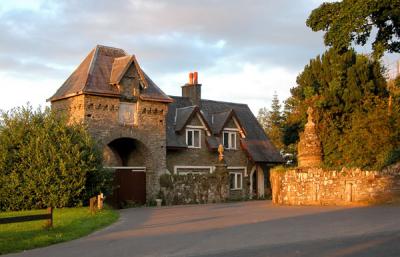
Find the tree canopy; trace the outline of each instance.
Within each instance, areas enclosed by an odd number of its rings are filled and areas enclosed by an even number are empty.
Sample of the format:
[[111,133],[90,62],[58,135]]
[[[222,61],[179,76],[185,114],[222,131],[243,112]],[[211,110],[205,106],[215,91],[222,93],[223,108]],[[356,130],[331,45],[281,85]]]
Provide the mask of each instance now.
[[362,45],[366,44],[372,35],[376,34],[375,39],[371,42],[375,57],[380,58],[385,51],[392,52],[400,52],[400,0],[344,0],[338,2],[324,3],[318,8],[313,10],[307,21],[307,25],[314,31],[325,31],[324,39],[325,45],[333,47],[340,51],[349,49],[352,43]]
[[102,169],[102,157],[84,126],[80,124],[67,125],[66,120],[56,115],[47,108],[43,113],[40,109],[35,111],[30,106],[15,109],[1,114],[0,125],[0,210],[14,210],[51,207],[59,207],[79,205],[85,200],[101,191],[107,193],[112,178],[110,173]]
[[[287,110],[287,127],[302,129],[306,121],[306,109],[312,105],[316,111],[318,128],[324,151],[324,161],[326,165],[331,167],[348,166],[367,168],[380,168],[387,164],[389,155],[400,146],[399,116],[398,111],[394,111],[392,116],[388,115],[387,103],[388,99],[387,85],[379,62],[362,55],[356,54],[353,49],[339,54],[333,47],[321,56],[311,60],[304,70],[297,78],[297,86],[291,89],[292,96],[286,101]],[[293,129],[284,133],[299,133]],[[284,137],[295,137],[292,135],[286,135]]]

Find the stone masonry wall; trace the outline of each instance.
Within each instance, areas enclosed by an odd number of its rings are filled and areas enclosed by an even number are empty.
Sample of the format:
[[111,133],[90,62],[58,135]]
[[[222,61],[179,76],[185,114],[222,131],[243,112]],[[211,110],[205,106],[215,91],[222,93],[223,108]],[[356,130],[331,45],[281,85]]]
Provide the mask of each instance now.
[[319,168],[304,168],[290,169],[285,171],[276,169],[271,171],[270,179],[272,185],[273,203],[277,204],[298,205],[335,205],[368,204],[397,202],[400,198],[400,163],[380,172],[376,171],[365,171],[358,169],[346,169],[344,168],[340,171],[330,171]]
[[85,116],[85,122],[88,126],[89,130],[93,137],[97,139],[104,151],[105,166],[114,166],[115,159],[112,152],[107,145],[114,140],[120,138],[131,138],[140,141],[138,145],[142,146],[141,153],[146,157],[141,162],[136,164],[132,163],[133,166],[139,166],[143,165],[143,161],[146,168],[146,194],[148,200],[154,199],[159,191],[159,176],[166,172],[166,137],[165,116],[167,112],[167,104],[163,103],[137,100],[137,125],[123,125],[118,122],[118,115],[119,99],[85,95],[85,102],[86,109]]
[[83,122],[85,113],[84,95],[79,95],[79,96],[73,97],[68,98],[52,102],[52,109],[59,113],[63,113],[62,114],[67,116],[69,124],[70,123],[78,123]]
[[171,174],[165,174],[160,177],[160,181],[161,189],[159,197],[162,199],[165,205],[190,204],[212,203],[219,202],[223,202],[232,199],[229,188],[229,175],[225,165],[217,165],[216,171],[214,173],[177,175]]

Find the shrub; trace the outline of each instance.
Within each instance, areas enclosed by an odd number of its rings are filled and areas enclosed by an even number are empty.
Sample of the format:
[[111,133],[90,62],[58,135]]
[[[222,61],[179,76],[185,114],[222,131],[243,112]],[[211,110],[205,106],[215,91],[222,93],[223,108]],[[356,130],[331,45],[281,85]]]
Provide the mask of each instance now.
[[1,112],[0,132],[0,210],[15,210],[41,208],[49,206],[60,207],[81,205],[84,200],[101,191],[108,192],[111,178],[111,173],[103,170],[101,155],[92,139],[83,124],[68,125],[66,119],[55,114],[48,107],[45,111],[33,110],[31,106],[27,106],[14,109],[8,112]]

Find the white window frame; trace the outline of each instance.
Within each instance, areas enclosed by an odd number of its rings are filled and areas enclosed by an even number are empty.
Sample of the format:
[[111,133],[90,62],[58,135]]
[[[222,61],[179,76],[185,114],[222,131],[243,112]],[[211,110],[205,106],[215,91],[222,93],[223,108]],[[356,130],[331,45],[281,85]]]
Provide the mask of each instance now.
[[[202,131],[201,129],[193,128],[188,128],[190,129],[186,129],[186,143],[188,147],[189,148],[193,148],[200,149],[201,147],[201,141],[202,143],[201,138]],[[199,133],[199,140],[198,145],[200,146],[195,146],[194,141],[195,140],[194,137],[194,131],[198,131]],[[189,132],[192,133],[192,141],[193,145],[189,145],[188,140],[188,134]]]
[[[248,175],[247,171],[247,167],[243,166],[230,166],[226,168],[229,170],[242,170],[243,170],[244,174],[244,177],[247,177]],[[233,172],[235,171],[231,171]]]
[[[242,190],[243,186],[243,176],[242,172],[229,172],[229,185],[230,190]],[[232,188],[232,185],[230,183],[231,182],[230,177],[233,173],[234,177],[234,184]],[[238,187],[237,182],[237,177],[240,176],[240,187]]]
[[[230,150],[236,150],[237,148],[237,132],[233,131],[224,130],[222,134],[222,139],[224,148]],[[225,134],[228,134],[228,147],[225,147]],[[232,142],[231,134],[232,135],[234,135],[234,142]],[[235,144],[232,144],[233,143]]]
[[[194,169],[192,170],[199,169],[208,169],[209,171],[209,173],[213,173],[213,166],[191,166],[179,165],[175,165],[174,168],[174,174],[183,175],[185,175],[189,173],[194,173],[192,172],[179,172],[179,169]],[[199,172],[193,172],[196,173],[201,173]]]

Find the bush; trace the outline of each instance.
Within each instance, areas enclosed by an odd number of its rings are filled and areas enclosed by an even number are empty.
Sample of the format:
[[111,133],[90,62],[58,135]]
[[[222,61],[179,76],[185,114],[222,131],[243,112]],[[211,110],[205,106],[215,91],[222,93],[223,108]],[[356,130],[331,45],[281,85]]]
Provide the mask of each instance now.
[[56,115],[48,108],[44,111],[39,110],[33,110],[31,106],[27,106],[1,113],[0,130],[0,210],[14,210],[44,208],[49,206],[60,207],[81,205],[84,200],[102,191],[108,192],[112,175],[103,169],[101,155],[83,124],[68,125],[66,119]]

